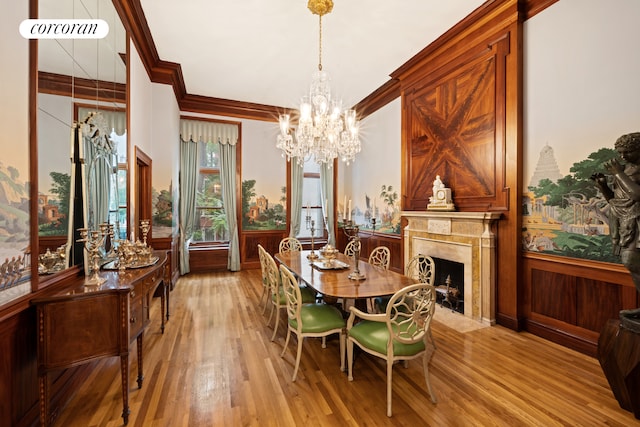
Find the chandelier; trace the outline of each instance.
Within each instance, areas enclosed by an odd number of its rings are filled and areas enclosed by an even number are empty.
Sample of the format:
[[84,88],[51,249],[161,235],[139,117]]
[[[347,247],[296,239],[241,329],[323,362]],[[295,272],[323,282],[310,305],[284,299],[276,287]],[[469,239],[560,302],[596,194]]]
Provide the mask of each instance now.
[[300,105],[298,123],[295,133],[295,137],[291,134],[289,114],[279,114],[280,133],[277,139],[277,148],[281,149],[289,161],[293,157],[298,158],[298,163],[302,166],[305,160],[312,156],[317,163],[327,163],[331,166],[334,159],[339,156],[342,160],[348,164],[355,159],[355,155],[362,149],[359,137],[359,123],[354,109],[342,110],[342,102],[338,99],[331,99],[330,82],[328,73],[322,69],[322,16],[331,12],[333,7],[333,0],[308,0],[308,9],[314,14],[319,15],[319,59],[318,70],[313,73],[308,97],[304,96]]

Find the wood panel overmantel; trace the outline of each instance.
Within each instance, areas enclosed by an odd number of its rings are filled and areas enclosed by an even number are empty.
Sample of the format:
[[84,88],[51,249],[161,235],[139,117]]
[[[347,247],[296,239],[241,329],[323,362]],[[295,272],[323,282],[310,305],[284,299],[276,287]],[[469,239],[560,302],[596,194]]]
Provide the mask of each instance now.
[[459,212],[493,212],[502,214],[496,228],[496,257],[501,261],[496,268],[495,322],[514,329],[521,329],[522,303],[518,289],[520,254],[522,171],[522,23],[525,18],[525,3],[515,0],[486,2],[445,34],[392,73],[391,77],[399,81],[402,107],[401,206],[403,211],[423,211],[432,195],[432,184],[437,174],[441,176],[446,186],[451,188],[454,203]]

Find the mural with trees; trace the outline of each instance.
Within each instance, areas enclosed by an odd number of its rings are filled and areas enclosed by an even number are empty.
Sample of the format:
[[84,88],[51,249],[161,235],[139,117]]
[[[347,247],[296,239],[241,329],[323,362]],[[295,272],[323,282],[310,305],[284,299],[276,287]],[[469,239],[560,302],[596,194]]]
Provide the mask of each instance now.
[[541,178],[535,186],[529,186],[523,201],[523,233],[522,238],[524,250],[540,252],[562,256],[609,262],[620,263],[619,258],[613,255],[609,231],[609,206],[594,184],[591,175],[597,172],[605,172],[604,163],[618,155],[614,149],[602,148],[590,154],[586,159],[574,163],[570,168],[570,173],[554,181],[548,178]]
[[258,196],[255,189],[256,185],[256,179],[242,181],[242,226],[243,230],[286,230],[286,186],[281,186],[281,196],[278,203],[271,204],[268,199],[263,195]]
[[66,237],[68,229],[68,216],[70,199],[70,174],[52,171],[50,175],[52,182],[48,197],[41,196],[41,206],[39,206],[38,221],[39,235],[44,236],[62,235]]
[[361,210],[357,205],[354,212],[356,218],[356,222],[360,224],[360,228],[364,230],[373,230],[374,226],[372,219],[375,217],[375,231],[380,233],[399,234],[401,225],[401,215],[399,203],[399,195],[392,185],[388,185],[382,184],[379,195],[370,197],[368,194],[364,194],[365,206]]

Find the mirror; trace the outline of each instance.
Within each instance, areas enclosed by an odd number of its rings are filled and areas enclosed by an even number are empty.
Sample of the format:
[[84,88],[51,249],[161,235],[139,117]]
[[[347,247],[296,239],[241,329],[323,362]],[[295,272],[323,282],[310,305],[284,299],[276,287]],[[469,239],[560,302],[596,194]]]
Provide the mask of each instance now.
[[[42,39],[38,41],[38,93],[37,97],[38,177],[39,200],[38,221],[41,274],[50,274],[83,262],[82,245],[77,243],[77,228],[84,227],[96,230],[101,221],[118,225],[117,234],[123,237],[127,235],[126,222],[126,156],[128,151],[126,132],[126,31],[111,1],[101,0],[38,0],[39,18],[80,19],[104,19],[109,25],[109,32],[104,39]],[[75,183],[72,156],[78,156],[76,165],[83,164],[84,183]],[[74,147],[75,130],[79,131],[78,136],[83,145]]]

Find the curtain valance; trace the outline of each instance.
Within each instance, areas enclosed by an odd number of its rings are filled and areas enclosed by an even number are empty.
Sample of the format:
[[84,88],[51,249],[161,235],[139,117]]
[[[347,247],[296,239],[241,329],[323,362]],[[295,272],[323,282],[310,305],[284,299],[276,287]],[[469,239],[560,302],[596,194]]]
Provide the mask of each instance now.
[[191,140],[195,142],[219,142],[225,144],[235,145],[238,140],[238,125],[199,120],[180,119],[180,133],[182,141],[187,141]]
[[109,132],[113,130],[119,135],[122,136],[126,131],[126,115],[124,111],[110,110],[97,108],[78,107],[78,120],[83,122],[90,112],[99,112]]

